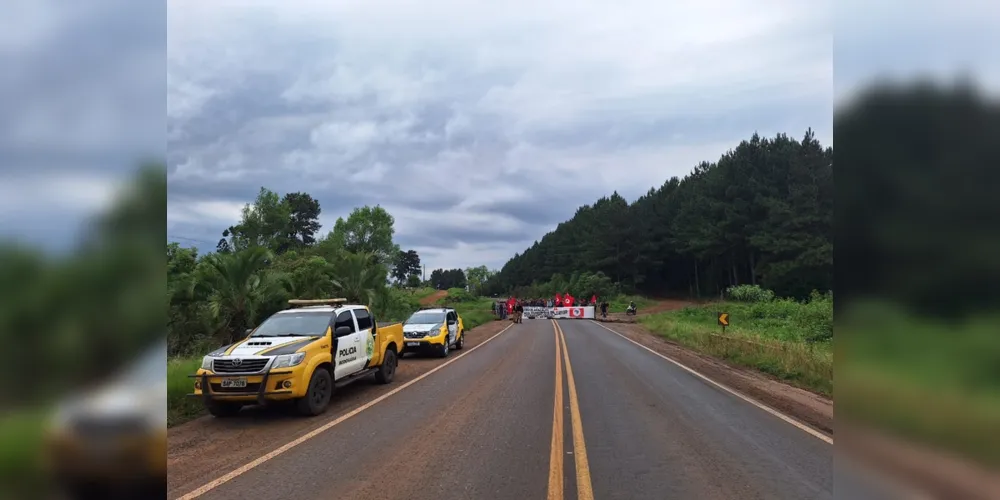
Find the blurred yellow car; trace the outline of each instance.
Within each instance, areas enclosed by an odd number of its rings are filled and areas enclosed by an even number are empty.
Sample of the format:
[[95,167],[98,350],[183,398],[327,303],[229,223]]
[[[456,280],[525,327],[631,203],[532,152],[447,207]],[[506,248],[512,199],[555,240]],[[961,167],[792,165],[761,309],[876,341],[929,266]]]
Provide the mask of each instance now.
[[48,471],[61,490],[73,498],[110,498],[126,491],[129,498],[164,498],[166,494],[166,448],[167,432],[166,373],[166,342],[160,342],[141,357],[133,366],[104,386],[66,401],[57,409],[47,429],[45,456]]

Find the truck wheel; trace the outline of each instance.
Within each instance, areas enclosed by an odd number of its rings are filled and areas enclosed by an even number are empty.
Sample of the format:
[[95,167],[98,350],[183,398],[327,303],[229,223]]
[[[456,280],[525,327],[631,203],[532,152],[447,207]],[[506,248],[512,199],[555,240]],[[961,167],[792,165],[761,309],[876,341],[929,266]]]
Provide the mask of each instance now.
[[459,333],[459,337],[454,346],[456,350],[460,350],[463,349],[464,345],[464,331],[460,332]]
[[447,339],[446,339],[442,346],[439,348],[438,352],[438,356],[442,358],[443,358],[447,357],[450,351],[450,347],[449,347]]
[[210,400],[205,405],[209,413],[215,417],[219,418],[223,418],[235,416],[239,412],[243,405],[244,404],[239,403]]
[[387,384],[391,382],[393,378],[397,364],[397,357],[395,351],[388,349],[385,352],[385,358],[375,373],[375,378],[378,383],[383,384]]
[[306,396],[297,400],[297,408],[299,413],[306,416],[315,416],[324,412],[329,404],[333,390],[333,381],[329,371],[324,368],[317,368],[312,375],[307,391]]

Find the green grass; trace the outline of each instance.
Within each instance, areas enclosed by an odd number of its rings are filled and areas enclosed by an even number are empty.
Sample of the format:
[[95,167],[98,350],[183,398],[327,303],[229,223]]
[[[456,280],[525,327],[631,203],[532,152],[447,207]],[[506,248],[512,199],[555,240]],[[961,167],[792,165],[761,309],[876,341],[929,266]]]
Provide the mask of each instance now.
[[410,292],[413,297],[417,300],[425,298],[431,295],[437,291],[437,290],[433,288],[426,287],[424,288],[420,288],[414,289]]
[[[824,337],[823,332],[832,332],[832,300],[820,299],[807,303],[779,299],[770,302],[752,303],[724,302],[639,317],[639,322],[657,334],[700,352],[746,367],[770,374],[791,384],[829,396],[833,390],[833,344],[828,340],[813,342],[808,340]],[[717,322],[717,312],[729,312],[730,324],[724,334]]]
[[996,332],[1000,314],[982,314],[963,320],[945,320],[916,316],[886,304],[865,304],[847,311],[838,323],[837,366],[838,390],[837,394],[838,416],[868,424],[926,444],[950,450],[994,466],[1000,466],[1000,438],[996,431],[1000,426],[1000,337]]
[[187,376],[193,374],[200,368],[202,360],[201,356],[196,358],[175,358],[168,361],[167,369],[168,385],[167,389],[168,405],[168,427],[182,423],[204,414],[205,410],[200,400],[185,396],[193,391],[193,379]]
[[[623,313],[627,308],[630,301],[635,301],[637,307],[640,313],[645,308],[654,305],[655,301],[641,296],[627,295],[621,295],[623,296],[616,297],[608,301],[609,305],[608,313]],[[589,301],[589,297],[585,299]]]
[[50,410],[40,409],[21,409],[0,417],[0,489],[7,491],[17,488],[23,491],[36,491],[43,480],[41,464],[41,454]]

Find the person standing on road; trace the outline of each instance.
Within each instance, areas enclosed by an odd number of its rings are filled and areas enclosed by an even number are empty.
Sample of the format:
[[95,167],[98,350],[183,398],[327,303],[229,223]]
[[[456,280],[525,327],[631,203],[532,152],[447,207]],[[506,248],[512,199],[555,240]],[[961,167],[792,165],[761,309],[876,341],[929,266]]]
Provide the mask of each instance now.
[[607,316],[608,303],[605,301],[603,302],[602,302],[600,306],[602,318],[606,318]]
[[524,308],[520,301],[518,301],[515,306],[515,323],[522,323]]

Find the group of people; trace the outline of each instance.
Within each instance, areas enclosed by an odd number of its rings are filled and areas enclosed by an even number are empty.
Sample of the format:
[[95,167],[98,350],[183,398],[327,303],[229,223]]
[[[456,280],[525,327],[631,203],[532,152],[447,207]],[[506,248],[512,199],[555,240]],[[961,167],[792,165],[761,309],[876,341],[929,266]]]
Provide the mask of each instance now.
[[554,298],[545,299],[541,298],[521,299],[510,297],[506,300],[497,300],[494,304],[494,315],[501,320],[512,319],[515,323],[519,323],[523,320],[524,307],[577,307],[590,305],[601,308],[602,314],[606,315],[608,304],[606,301],[599,303],[596,295],[592,296],[589,301],[573,297],[567,293],[565,294],[556,294]]
[[[593,305],[600,309],[601,318],[606,318],[609,306],[607,301],[598,302],[597,297],[593,296],[589,304],[571,297],[567,294],[557,302],[555,299],[518,299],[511,297],[505,301],[501,300],[497,300],[494,305],[494,315],[501,320],[511,319],[516,323],[521,323],[523,318],[524,311],[524,307],[568,307],[589,305]],[[636,313],[636,305],[634,301],[631,301],[626,312]]]
[[[520,323],[523,317],[525,302],[512,297],[505,301],[496,301],[494,305],[494,315],[501,320],[511,319],[516,323]],[[529,302],[527,305],[532,306]]]

